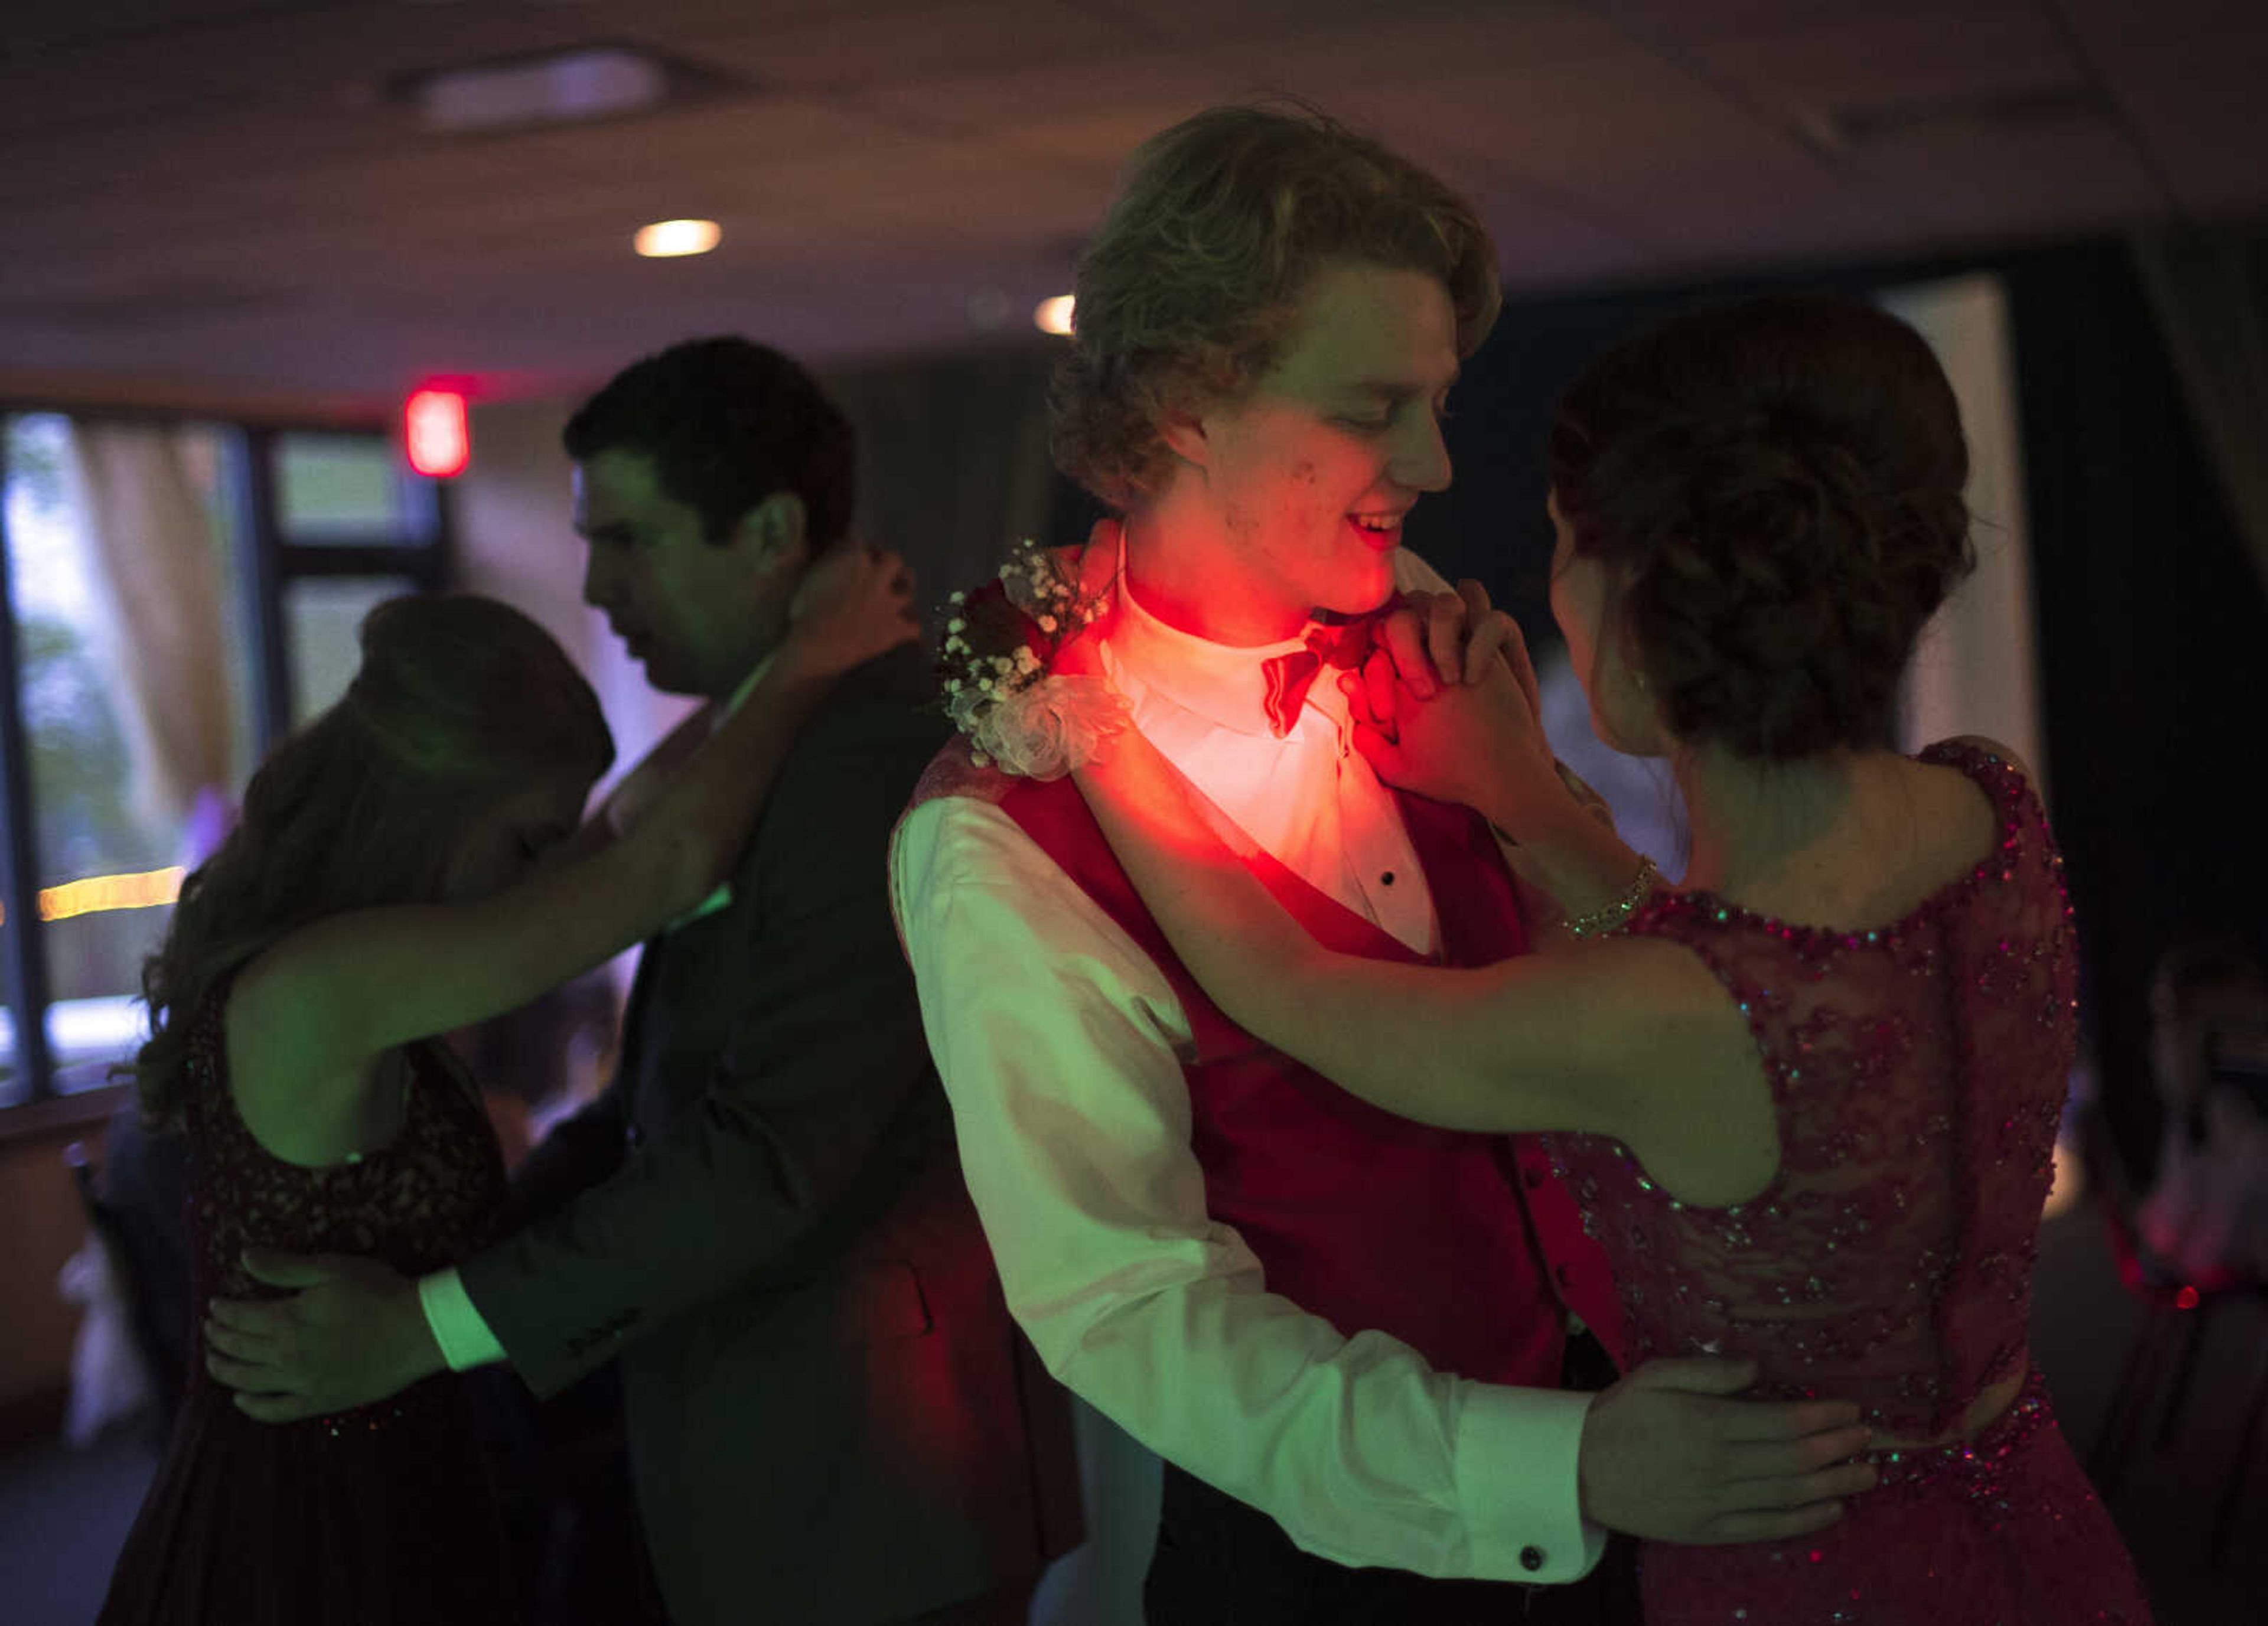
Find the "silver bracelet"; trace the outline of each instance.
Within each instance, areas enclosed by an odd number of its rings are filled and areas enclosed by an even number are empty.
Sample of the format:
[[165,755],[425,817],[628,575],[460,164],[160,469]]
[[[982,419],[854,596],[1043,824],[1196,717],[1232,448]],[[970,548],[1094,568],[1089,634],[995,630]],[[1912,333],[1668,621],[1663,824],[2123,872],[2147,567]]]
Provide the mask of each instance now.
[[1624,924],[1655,888],[1660,871],[1651,857],[1643,857],[1636,875],[1627,888],[1614,901],[1584,916],[1570,918],[1563,923],[1570,935],[1579,938],[1603,934]]

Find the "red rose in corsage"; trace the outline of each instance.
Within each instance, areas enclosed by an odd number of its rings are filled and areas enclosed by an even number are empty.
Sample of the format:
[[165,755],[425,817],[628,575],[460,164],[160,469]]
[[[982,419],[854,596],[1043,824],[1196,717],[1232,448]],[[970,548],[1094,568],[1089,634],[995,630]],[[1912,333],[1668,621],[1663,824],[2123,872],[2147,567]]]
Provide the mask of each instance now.
[[1125,700],[1101,672],[1092,652],[1083,648],[1071,673],[1057,671],[1057,658],[1104,612],[1109,602],[1110,583],[1082,581],[1079,549],[1051,552],[1027,540],[1020,544],[996,579],[972,592],[953,593],[938,667],[948,715],[968,740],[975,765],[1041,780],[1057,779],[1094,758],[1103,743],[1129,722]]

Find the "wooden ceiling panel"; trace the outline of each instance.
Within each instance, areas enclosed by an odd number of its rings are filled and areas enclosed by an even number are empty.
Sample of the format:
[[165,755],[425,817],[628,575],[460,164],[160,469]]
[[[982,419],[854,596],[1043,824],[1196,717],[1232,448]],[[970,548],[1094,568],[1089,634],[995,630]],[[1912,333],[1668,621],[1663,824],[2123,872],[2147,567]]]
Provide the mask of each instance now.
[[[1234,40],[1260,39],[1276,43],[1308,30],[1418,25],[1434,18],[1475,19],[1515,9],[1534,9],[1531,0],[1140,0],[1139,5],[1125,5],[1118,0],[1077,0],[1091,11],[1134,14],[1159,40],[1182,47],[1214,48]],[[1572,11],[1580,8],[1561,2],[1556,9]]]
[[961,4],[931,4],[853,15],[828,14],[780,26],[705,36],[700,41],[701,58],[771,90],[806,92],[856,92],[880,83],[911,83],[1049,65],[1057,70],[1114,60],[1119,52],[1149,44],[1142,30],[1120,18],[1047,0],[974,0]]
[[[427,368],[518,379],[600,376],[637,349],[715,326],[760,330],[823,358],[945,342],[1024,323],[1029,300],[1060,290],[1130,150],[1169,122],[1214,102],[1290,92],[1377,134],[1469,193],[1499,239],[1512,287],[1563,289],[1790,260],[1886,254],[2268,207],[2268,17],[2255,0],[379,0],[285,6],[269,0],[14,0],[0,20],[0,348],[11,366],[180,375],[383,398]],[[699,98],[666,112],[602,124],[472,138],[428,135],[387,86],[397,75],[576,43],[641,42],[706,75]],[[699,261],[638,261],[626,239],[644,220],[686,213],[719,220],[724,246]]]
[[2171,207],[2123,129],[2107,116],[2076,114],[1985,128],[1954,122],[1917,128],[1867,143],[1846,159],[1847,169],[1879,195],[1893,202],[1910,224],[1915,248],[1951,241],[1991,242],[2052,233],[2106,229],[2161,218]]
[[1616,55],[1507,73],[1479,73],[1400,88],[1412,121],[1421,107],[1440,140],[1463,147],[1476,161],[1531,187],[1576,199],[1598,225],[1680,264],[1735,252],[1742,234],[1800,214],[1812,235],[1875,230],[1880,210],[1793,137],[1681,66],[1629,49]]
[[[1691,40],[1703,41],[1848,24],[1862,24],[1887,14],[1947,9],[1951,0],[1603,0],[1604,7],[1634,26],[1642,26]],[[1968,0],[1962,9],[1969,11],[2040,11],[2045,0]]]
[[1963,5],[1886,11],[1815,21],[1771,32],[1736,34],[1701,42],[1696,55],[1743,85],[1821,115],[1934,107],[2085,87],[2089,84],[2082,63],[2055,21],[2043,11],[2019,6]]
[[[572,166],[535,163],[495,151],[467,167],[439,169],[411,160],[260,174],[234,188],[157,187],[91,191],[66,204],[32,210],[0,206],[0,232],[39,249],[0,261],[0,293],[51,283],[140,285],[159,267],[221,282],[298,284],[312,290],[376,285],[392,261],[407,256],[439,268],[470,295],[492,280],[516,283],[532,262],[549,261],[561,279],[574,279],[595,265],[635,265],[629,238],[637,226],[659,215],[704,214],[726,224],[729,259],[759,249],[814,246],[809,223],[763,204],[763,176],[793,173],[792,165],[763,170],[701,157],[600,143]],[[725,131],[723,150],[738,152],[737,136]]]
[[876,85],[858,94],[858,103],[880,116],[900,118],[943,133],[1011,138],[1019,147],[1070,161],[1103,162],[1115,170],[1137,141],[1186,114],[1218,102],[1263,94],[1268,86],[1248,52],[1199,53],[1148,47],[1117,55],[1106,67],[1040,64]]
[[2166,188],[2183,210],[2205,217],[2258,214],[2268,208],[2268,13],[2254,0],[2171,0],[2145,8],[2119,0],[2067,0],[2072,29]]
[[351,107],[374,99],[396,77],[577,45],[598,39],[638,38],[627,8],[604,5],[412,4],[396,3],[282,8],[237,6],[202,26],[181,22],[144,28],[108,29],[0,55],[0,130],[132,123],[189,109],[269,103]]
[[1310,25],[1256,44],[1250,55],[1259,76],[1332,109],[1351,111],[1374,85],[1498,68],[1521,72],[1571,59],[1606,55],[1630,49],[1627,37],[1605,14],[1564,4],[1513,4],[1445,15],[1418,15],[1327,27]]

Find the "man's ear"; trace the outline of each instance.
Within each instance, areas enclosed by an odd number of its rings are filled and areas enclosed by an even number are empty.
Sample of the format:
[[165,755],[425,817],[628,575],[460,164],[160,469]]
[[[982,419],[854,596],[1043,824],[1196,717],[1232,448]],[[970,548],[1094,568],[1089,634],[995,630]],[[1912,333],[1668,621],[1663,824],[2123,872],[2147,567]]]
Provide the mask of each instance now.
[[1158,433],[1169,449],[1184,460],[1202,467],[1210,467],[1211,446],[1204,422],[1197,414],[1183,408],[1169,408],[1158,419]]
[[757,570],[765,575],[798,572],[809,560],[805,504],[799,495],[784,489],[766,497],[746,513],[736,530],[737,540],[753,548]]

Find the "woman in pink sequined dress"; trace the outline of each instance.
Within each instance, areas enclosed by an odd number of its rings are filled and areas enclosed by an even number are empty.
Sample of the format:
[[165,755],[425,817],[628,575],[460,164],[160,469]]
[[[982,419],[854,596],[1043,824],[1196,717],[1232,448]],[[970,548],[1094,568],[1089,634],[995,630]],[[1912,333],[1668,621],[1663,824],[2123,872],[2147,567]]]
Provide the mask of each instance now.
[[[518,1005],[602,961],[698,903],[730,870],[801,717],[838,674],[917,634],[897,560],[847,545],[810,569],[802,609],[750,701],[691,753],[632,821],[614,809],[582,825],[584,803],[613,751],[595,697],[551,637],[519,612],[481,597],[401,599],[378,607],[364,624],[362,667],[342,702],[277,749],[250,784],[242,826],[186,884],[166,944],[144,974],[156,1030],[135,1069],[146,1115],[181,1122],[187,1137],[194,1303],[274,1293],[246,1269],[248,1247],[374,1259],[412,1279],[484,1243],[507,1191],[503,1158],[477,1093],[438,1036]],[[423,1379],[379,1402],[299,1421],[274,1420],[286,1397],[237,1394],[212,1380],[238,1367],[220,1333],[202,1324],[194,1335],[188,1386],[167,1451],[113,1574],[101,1626],[504,1626],[521,1616],[474,1412],[455,1373]]]
[[1238,835],[1136,735],[1115,742],[1079,778],[1114,848],[1188,966],[1234,1020],[1367,1100],[1419,1121],[1462,1129],[1551,1132],[1559,1166],[1616,1271],[1631,1362],[1701,1355],[1753,1360],[1756,1396],[1845,1398],[1864,1406],[1880,1480],[1810,1537],[1712,1548],[1646,1541],[1639,1560],[1648,1626],[2048,1626],[2150,1619],[2128,1555],[2059,1432],[2026,1346],[2036,1238],[2074,1042],[2075,943],[2056,847],[2030,774],[2004,747],[1961,739],[1905,758],[1890,750],[1898,679],[1922,626],[1969,564],[1965,446],[1950,386],[1918,336],[1873,308],[1778,299],[1690,314],[1624,343],[1590,367],[1565,401],[1552,439],[1553,607],[1603,739],[1631,754],[1669,758],[1690,813],[1693,857],[1683,886],[1668,890],[1587,811],[1550,759],[1517,632],[1479,602],[1426,601],[1390,617],[1355,694],[1356,744],[1385,779],[1487,813],[1535,908],[1538,953],[1481,971],[1395,967],[1334,956],[1304,936],[1232,850]]

